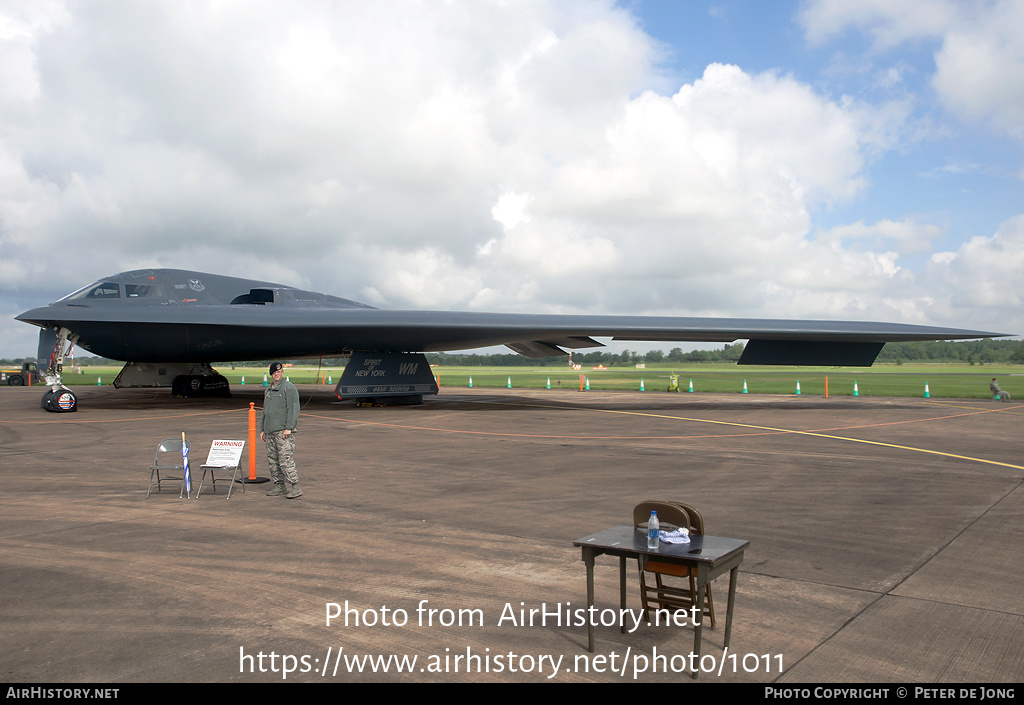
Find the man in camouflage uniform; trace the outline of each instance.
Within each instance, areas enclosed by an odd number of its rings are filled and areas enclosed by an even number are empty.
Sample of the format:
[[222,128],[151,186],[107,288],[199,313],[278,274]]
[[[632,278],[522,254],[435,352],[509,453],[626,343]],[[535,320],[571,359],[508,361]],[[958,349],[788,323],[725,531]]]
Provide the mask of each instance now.
[[[273,381],[265,390],[265,399],[262,412],[260,437],[266,444],[269,471],[275,484],[273,488],[267,492],[268,497],[283,495],[291,500],[302,495],[294,460],[295,438],[299,413],[299,397],[296,387],[284,378],[283,365],[279,361],[270,365],[270,374]],[[291,489],[286,492],[285,481],[291,482]]]
[[1009,393],[1001,389],[997,382],[997,378],[992,378],[990,385],[990,390],[993,395],[993,398],[997,398],[1003,401],[1010,401],[1010,397]]

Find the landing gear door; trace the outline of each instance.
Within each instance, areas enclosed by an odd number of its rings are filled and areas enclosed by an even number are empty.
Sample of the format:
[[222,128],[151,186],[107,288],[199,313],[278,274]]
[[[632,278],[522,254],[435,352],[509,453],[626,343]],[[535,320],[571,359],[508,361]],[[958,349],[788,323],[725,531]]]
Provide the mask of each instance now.
[[50,368],[56,345],[57,337],[57,331],[51,328],[41,328],[39,335],[39,342],[37,352],[37,367],[41,374],[45,374],[51,371]]
[[354,352],[336,388],[337,398],[384,398],[421,397],[425,394],[438,394],[438,388],[428,361],[423,354],[393,353],[376,353]]

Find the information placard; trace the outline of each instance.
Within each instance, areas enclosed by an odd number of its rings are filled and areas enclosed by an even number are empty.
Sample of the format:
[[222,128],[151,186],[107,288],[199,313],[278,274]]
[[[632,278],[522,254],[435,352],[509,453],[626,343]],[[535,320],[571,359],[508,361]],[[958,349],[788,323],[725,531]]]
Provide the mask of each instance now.
[[214,440],[207,459],[204,465],[215,467],[234,467],[239,465],[242,451],[246,441],[238,440]]

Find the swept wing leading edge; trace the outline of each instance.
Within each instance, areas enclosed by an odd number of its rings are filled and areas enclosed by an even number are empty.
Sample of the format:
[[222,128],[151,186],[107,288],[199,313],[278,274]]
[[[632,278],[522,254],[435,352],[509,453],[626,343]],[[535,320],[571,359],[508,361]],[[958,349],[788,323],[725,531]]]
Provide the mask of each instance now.
[[331,296],[270,283],[177,270],[140,270],[107,277],[53,304],[25,312],[16,318],[45,328],[66,328],[78,336],[80,346],[103,357],[141,362],[200,362],[337,355],[352,351],[423,352],[468,349],[503,344],[531,358],[561,354],[564,348],[576,349],[599,346],[593,337],[610,337],[617,340],[721,342],[749,339],[741,364],[871,364],[884,342],[992,337],[999,333],[890,323],[637,316],[573,315],[383,310]]

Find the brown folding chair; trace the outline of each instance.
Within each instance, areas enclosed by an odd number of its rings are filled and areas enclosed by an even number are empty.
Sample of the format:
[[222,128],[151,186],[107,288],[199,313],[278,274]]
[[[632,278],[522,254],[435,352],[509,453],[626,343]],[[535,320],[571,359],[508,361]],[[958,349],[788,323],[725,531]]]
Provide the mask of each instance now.
[[[687,512],[690,522],[689,530],[691,535],[705,535],[703,518],[699,511],[687,504],[679,502],[671,501],[670,503],[678,506]],[[704,614],[708,617],[710,627],[714,629],[715,621],[711,583],[706,584],[706,591],[704,609]],[[693,595],[696,595],[696,590],[695,577],[690,570],[689,579]]]
[[[667,609],[671,612],[681,609],[690,610],[696,603],[696,583],[695,576],[689,567],[648,558],[646,565],[638,558],[642,604],[646,621],[650,623],[650,610],[655,609]],[[656,511],[662,530],[668,530],[678,527],[690,529],[691,533],[703,534],[703,519],[691,506],[676,502],[647,500],[635,506],[633,512],[634,526],[641,525],[645,527],[651,511]],[[710,587],[708,584],[703,612],[710,618],[710,626],[714,628],[714,618]],[[668,578],[687,579],[682,585]],[[648,583],[648,573],[654,578],[653,585]]]

